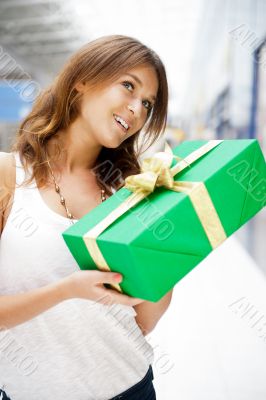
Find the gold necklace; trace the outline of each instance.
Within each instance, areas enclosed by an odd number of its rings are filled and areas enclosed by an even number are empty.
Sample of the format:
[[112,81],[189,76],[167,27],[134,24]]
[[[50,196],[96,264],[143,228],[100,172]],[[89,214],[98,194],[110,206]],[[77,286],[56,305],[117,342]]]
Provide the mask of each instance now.
[[[56,193],[58,193],[58,194],[60,198],[60,202],[64,207],[66,212],[67,218],[69,218],[72,224],[74,224],[74,220],[75,218],[71,212],[69,210],[66,204],[65,198],[62,195],[60,187],[56,181],[53,171],[50,164],[49,160],[47,160],[48,165],[53,179]],[[102,202],[106,200],[106,193],[104,189],[101,189],[101,200]]]

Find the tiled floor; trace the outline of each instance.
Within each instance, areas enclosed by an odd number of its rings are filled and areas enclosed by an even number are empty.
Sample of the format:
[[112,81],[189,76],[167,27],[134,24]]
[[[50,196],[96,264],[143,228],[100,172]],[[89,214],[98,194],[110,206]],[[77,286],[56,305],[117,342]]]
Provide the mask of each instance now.
[[176,285],[171,306],[162,318],[155,329],[147,338],[156,351],[153,366],[155,378],[154,384],[157,392],[157,400],[266,400],[266,275],[258,268],[253,260],[239,242],[234,234],[181,281]]

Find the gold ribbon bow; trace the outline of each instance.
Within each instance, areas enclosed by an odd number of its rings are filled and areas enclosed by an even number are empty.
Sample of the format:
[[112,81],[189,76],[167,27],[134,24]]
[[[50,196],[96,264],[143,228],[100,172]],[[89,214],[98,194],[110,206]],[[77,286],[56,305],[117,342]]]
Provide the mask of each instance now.
[[[222,142],[222,140],[213,140],[208,142],[171,167],[173,159],[181,159],[172,153],[170,146],[166,144],[165,151],[156,153],[151,157],[143,160],[140,174],[132,175],[126,178],[124,187],[133,192],[133,193],[105,218],[84,235],[83,239],[92,258],[99,269],[105,271],[111,271],[100,250],[96,241],[97,237],[109,226],[122,215],[154,191],[156,187],[163,186],[169,190],[187,193],[190,199],[212,247],[215,248],[226,239],[226,235],[218,215],[204,183],[202,182],[194,182],[174,181],[174,176],[190,165]],[[117,284],[110,285],[118,291],[122,292],[121,287]]]
[[166,143],[164,152],[155,153],[152,157],[144,159],[141,165],[141,173],[136,175],[131,175],[125,179],[125,187],[133,192],[141,191],[148,194],[154,191],[155,187],[165,186],[168,189],[172,189],[175,183],[173,178],[174,176],[170,168],[174,158],[181,160],[181,159],[173,154],[170,146]]

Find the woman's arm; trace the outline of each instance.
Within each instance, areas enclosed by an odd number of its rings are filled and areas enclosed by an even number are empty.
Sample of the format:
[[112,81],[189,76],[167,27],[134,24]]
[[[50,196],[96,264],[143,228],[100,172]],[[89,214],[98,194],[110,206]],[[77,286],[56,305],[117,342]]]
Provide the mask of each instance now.
[[111,305],[117,303],[128,306],[135,306],[144,300],[135,298],[119,293],[115,290],[106,289],[103,284],[113,284],[121,281],[121,277],[116,276],[120,274],[114,272],[94,270],[83,271],[79,270],[63,278],[56,282],[24,293],[8,295],[0,295],[0,330],[11,328],[27,321],[35,317],[63,301],[70,299],[77,298],[87,299],[107,305]]
[[28,292],[15,295],[8,295],[0,296],[0,329],[8,329],[25,322],[35,317],[66,299],[61,281],[58,283],[54,283]]
[[158,322],[169,306],[172,298],[173,289],[170,291],[156,303],[148,301],[144,301],[144,302],[133,307],[138,315],[135,318],[137,323],[142,331],[144,336],[151,332],[155,327]]

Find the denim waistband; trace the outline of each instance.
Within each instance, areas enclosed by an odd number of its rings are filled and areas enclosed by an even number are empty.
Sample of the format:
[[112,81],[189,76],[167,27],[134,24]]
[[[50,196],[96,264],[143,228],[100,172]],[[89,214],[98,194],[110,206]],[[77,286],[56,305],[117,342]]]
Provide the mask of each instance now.
[[11,400],[7,395],[5,391],[1,389],[0,390],[0,397],[1,395],[0,399],[5,400]]
[[[130,400],[131,398],[134,394],[137,394],[141,397],[142,392],[143,394],[144,395],[148,389],[149,385],[152,381],[154,378],[152,367],[151,364],[146,374],[143,379],[136,384],[125,391],[114,397],[109,400]],[[152,388],[154,391],[153,387]]]

